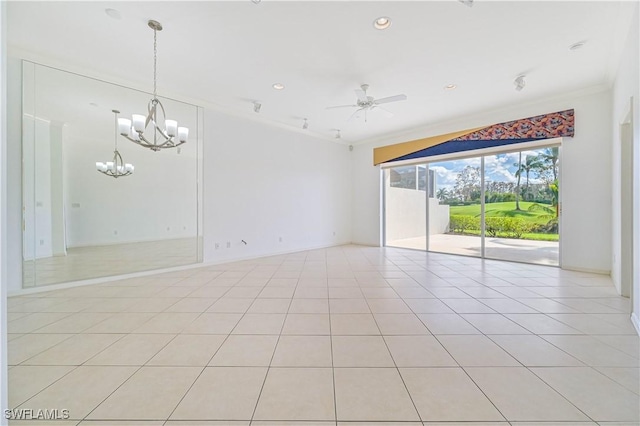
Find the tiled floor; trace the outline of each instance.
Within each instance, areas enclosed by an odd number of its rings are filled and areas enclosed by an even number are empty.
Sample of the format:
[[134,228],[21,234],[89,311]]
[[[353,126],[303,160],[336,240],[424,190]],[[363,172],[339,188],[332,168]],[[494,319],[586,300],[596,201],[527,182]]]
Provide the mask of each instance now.
[[345,246],[41,293],[9,299],[9,403],[12,408],[69,410],[70,420],[56,425],[308,425],[501,425],[640,425],[640,343],[629,318],[629,300],[617,296],[608,277],[544,267],[396,249]]

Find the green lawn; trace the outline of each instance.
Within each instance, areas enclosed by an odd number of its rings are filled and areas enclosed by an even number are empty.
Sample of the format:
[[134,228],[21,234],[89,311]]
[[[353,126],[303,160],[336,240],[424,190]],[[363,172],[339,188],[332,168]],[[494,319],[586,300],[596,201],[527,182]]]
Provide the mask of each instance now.
[[[549,214],[543,211],[537,211],[529,212],[528,209],[534,203],[528,202],[520,202],[520,211],[515,211],[515,202],[502,202],[498,203],[487,203],[485,206],[485,217],[518,217],[528,222],[538,224],[546,224],[550,219]],[[480,204],[475,205],[461,206],[450,206],[450,215],[461,215],[480,216]]]
[[[543,225],[548,223],[551,218],[549,213],[542,210],[528,211],[528,208],[535,203],[529,202],[520,202],[520,211],[515,210],[515,201],[513,202],[487,203],[485,206],[485,213],[486,217],[506,217],[519,218],[530,223]],[[469,216],[480,217],[480,204],[464,206],[450,206],[450,215],[465,215]],[[527,233],[522,235],[522,239],[544,241],[558,241],[558,234],[535,233]],[[465,234],[479,235],[481,231],[467,230]],[[550,205],[545,207],[553,208]],[[500,234],[499,237],[506,237]]]

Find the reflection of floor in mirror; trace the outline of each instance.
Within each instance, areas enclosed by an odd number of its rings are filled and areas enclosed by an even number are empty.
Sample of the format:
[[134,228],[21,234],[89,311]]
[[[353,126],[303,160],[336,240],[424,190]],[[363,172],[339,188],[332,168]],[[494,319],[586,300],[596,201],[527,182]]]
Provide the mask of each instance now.
[[154,426],[248,426],[465,425],[469,426],[638,425],[640,421],[640,341],[630,320],[631,300],[618,296],[610,277],[543,266],[399,249],[348,245],[216,265],[201,266],[174,272],[30,294],[8,298],[8,409],[68,409],[69,421],[41,422],[11,421],[10,425]]
[[197,256],[197,238],[178,239],[99,246],[72,248],[68,249],[66,256],[59,256],[41,259],[35,261],[25,261],[23,265],[23,277],[24,287],[38,286],[82,280],[100,277],[117,275],[196,263]]
[[[537,241],[518,239],[494,238],[487,237],[485,241],[485,255],[489,258],[547,265],[559,265],[559,242]],[[449,234],[437,234],[430,237],[429,251],[480,257],[481,245],[480,236],[473,236]],[[387,242],[387,246],[422,250],[426,250],[426,236],[412,238],[400,239]]]

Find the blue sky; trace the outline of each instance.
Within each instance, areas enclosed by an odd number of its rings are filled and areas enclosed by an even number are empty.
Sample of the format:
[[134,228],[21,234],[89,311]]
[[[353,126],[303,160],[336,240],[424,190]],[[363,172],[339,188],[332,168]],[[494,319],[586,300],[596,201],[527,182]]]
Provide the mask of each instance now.
[[[485,157],[485,179],[493,181],[504,182],[516,182],[515,171],[518,169],[513,165],[518,162],[518,151],[512,153],[500,154]],[[436,174],[436,188],[443,188],[452,189],[455,184],[457,175],[468,165],[475,167],[480,167],[480,157],[466,159],[441,162],[430,164],[430,169],[434,170]],[[524,162],[527,156],[537,156],[542,151],[522,151],[522,161]],[[530,177],[530,183],[538,183],[532,174]],[[524,175],[522,181],[524,184]]]

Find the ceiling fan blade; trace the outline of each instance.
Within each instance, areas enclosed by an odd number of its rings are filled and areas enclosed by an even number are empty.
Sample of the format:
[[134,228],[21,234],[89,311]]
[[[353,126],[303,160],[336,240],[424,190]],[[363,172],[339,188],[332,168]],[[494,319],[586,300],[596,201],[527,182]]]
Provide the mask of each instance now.
[[390,118],[394,116],[394,114],[390,111],[380,106],[376,105],[375,105],[371,108],[373,111],[377,111],[381,113],[387,117],[388,118]]
[[359,101],[363,102],[367,102],[368,99],[366,93],[361,89],[355,89],[354,91]]
[[363,108],[361,108],[354,111],[354,112],[347,120],[347,122],[351,122],[354,118],[359,118],[360,116],[360,114],[363,110]]
[[373,104],[381,104],[393,102],[406,100],[407,96],[404,94],[400,94],[398,95],[392,96],[375,100]]
[[324,109],[329,109],[344,108],[351,107],[349,108],[355,107],[359,107],[356,105],[340,105],[338,106],[333,106],[327,107]]

